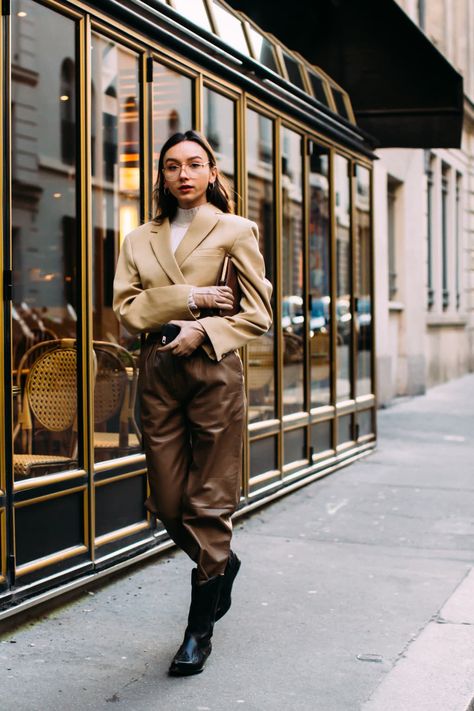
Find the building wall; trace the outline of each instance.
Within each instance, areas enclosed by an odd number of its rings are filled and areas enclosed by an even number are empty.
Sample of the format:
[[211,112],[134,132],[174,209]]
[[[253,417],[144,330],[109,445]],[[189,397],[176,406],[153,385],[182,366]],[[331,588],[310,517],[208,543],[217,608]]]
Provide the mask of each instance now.
[[375,168],[374,192],[375,208],[377,342],[378,402],[383,406],[396,396],[419,394],[435,384],[457,377],[474,368],[474,109],[471,100],[474,96],[474,0],[399,0],[399,4],[422,29],[433,43],[463,75],[465,84],[465,116],[461,149],[420,150],[387,149],[378,151],[379,161]]

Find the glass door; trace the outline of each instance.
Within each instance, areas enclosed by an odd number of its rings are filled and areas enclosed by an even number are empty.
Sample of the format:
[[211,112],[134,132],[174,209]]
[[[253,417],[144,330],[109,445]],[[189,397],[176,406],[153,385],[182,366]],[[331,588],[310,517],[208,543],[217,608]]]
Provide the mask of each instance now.
[[88,482],[83,459],[83,365],[81,355],[84,311],[81,292],[81,226],[78,208],[80,186],[79,143],[79,25],[74,15],[67,16],[37,2],[13,1],[11,16],[11,135],[12,147],[11,256],[13,285],[11,308],[12,407],[13,421],[10,436],[12,440],[14,556],[17,582],[25,583],[41,569],[57,570],[74,558],[74,566],[89,565]]

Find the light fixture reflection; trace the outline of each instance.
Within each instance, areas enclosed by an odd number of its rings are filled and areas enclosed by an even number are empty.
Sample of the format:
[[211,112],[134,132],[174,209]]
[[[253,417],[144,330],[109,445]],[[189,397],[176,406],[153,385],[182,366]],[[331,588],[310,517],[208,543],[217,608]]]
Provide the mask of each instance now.
[[18,11],[17,14],[18,17],[26,17],[27,15],[28,14],[24,11]]
[[67,95],[61,95],[60,98],[60,100],[64,102],[69,100],[69,96]]
[[132,205],[124,205],[120,207],[120,232],[119,237],[121,246],[126,235],[138,226],[138,216],[136,207]]

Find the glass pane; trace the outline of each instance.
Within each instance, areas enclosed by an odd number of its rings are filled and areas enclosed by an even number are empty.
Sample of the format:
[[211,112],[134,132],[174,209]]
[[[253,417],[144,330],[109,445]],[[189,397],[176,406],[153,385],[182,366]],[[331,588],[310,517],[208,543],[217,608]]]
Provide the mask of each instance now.
[[[259,246],[265,260],[267,278],[275,284],[275,239],[273,152],[273,121],[249,109],[247,115],[247,159],[248,181],[248,218],[257,223],[259,230]],[[267,333],[249,343],[248,348],[249,422],[276,418],[275,383],[275,334],[273,326]],[[274,311],[274,293],[272,299],[272,306]]]
[[292,430],[284,433],[284,464],[287,465],[297,461],[305,460],[307,459],[306,452],[306,429],[300,428],[301,429]]
[[248,56],[250,55],[249,49],[245,37],[241,21],[236,17],[219,5],[218,3],[214,2],[213,7],[214,16],[217,24],[217,29],[220,36],[224,41],[238,51]]
[[352,351],[351,346],[352,313],[351,308],[351,257],[350,216],[350,179],[348,173],[349,165],[348,160],[336,154],[335,163],[336,225],[336,310],[337,332],[336,375],[336,397],[338,401],[349,399],[352,395],[351,386]]
[[[75,25],[73,21],[39,4],[29,2],[24,17],[12,13],[12,154],[12,235],[13,289],[12,320],[14,423],[14,475],[16,480],[48,474],[77,467],[77,323],[80,313],[78,262],[79,247],[76,156],[77,116],[76,52]],[[61,41],[52,42],[50,37],[58,37]]]
[[356,170],[355,214],[355,268],[356,282],[355,286],[356,306],[355,326],[357,335],[357,395],[372,393],[372,374],[371,361],[372,339],[372,312],[371,289],[371,226],[370,203],[370,173],[368,169],[357,165]]
[[345,102],[343,93],[337,89],[333,87],[332,91],[338,114],[345,118],[349,121],[349,116]]
[[354,415],[350,414],[337,418],[338,436],[338,445],[354,440],[353,433],[353,416]]
[[365,410],[367,411],[358,412],[357,416],[357,420],[359,428],[358,434],[360,438],[361,437],[374,433],[374,410]]
[[98,34],[93,34],[92,77],[96,131],[95,142],[96,164],[92,195],[92,214],[94,247],[93,270],[93,332],[96,369],[94,408],[94,444],[96,462],[139,451],[139,433],[134,414],[137,376],[136,362],[139,349],[139,339],[129,334],[119,324],[112,310],[114,272],[120,246],[126,234],[139,225],[140,215],[140,151],[138,57],[126,48]]
[[330,404],[331,390],[331,331],[330,314],[331,308],[330,285],[330,213],[329,190],[329,157],[327,149],[314,145],[310,159],[309,186],[309,290],[311,299],[310,328],[311,397],[311,407]]
[[312,72],[308,72],[315,99],[327,106],[328,102],[324,88],[323,80],[318,76]]
[[252,27],[249,27],[250,38],[254,51],[256,60],[274,72],[279,74],[277,63],[275,59],[273,47],[269,41],[262,35]]
[[327,451],[332,449],[332,421],[324,421],[311,426],[311,445],[313,448],[315,454]]
[[204,87],[204,133],[215,152],[220,171],[227,178],[231,188],[231,194],[234,195],[235,175],[235,107],[234,101],[212,90]]
[[160,150],[165,141],[176,132],[184,132],[193,128],[192,94],[193,84],[191,79],[176,72],[163,65],[155,62],[153,72],[153,153],[154,165],[157,169]]
[[174,0],[174,5],[175,9],[188,19],[207,31],[211,32],[212,30],[206,10],[203,4],[202,0]]
[[305,87],[303,81],[299,68],[299,66],[296,60],[285,52],[283,52],[283,57],[290,81],[299,88],[305,91]]
[[303,261],[303,203],[301,135],[282,127],[282,223],[283,227],[282,238],[283,259],[282,272],[282,323],[284,344],[283,361],[284,365],[283,382],[284,386],[283,405],[285,414],[304,410],[304,352],[305,322],[303,298],[303,276],[304,272]]
[[278,469],[277,458],[277,441],[275,437],[271,437],[267,438],[263,438],[250,443],[250,476],[251,478],[266,472]]

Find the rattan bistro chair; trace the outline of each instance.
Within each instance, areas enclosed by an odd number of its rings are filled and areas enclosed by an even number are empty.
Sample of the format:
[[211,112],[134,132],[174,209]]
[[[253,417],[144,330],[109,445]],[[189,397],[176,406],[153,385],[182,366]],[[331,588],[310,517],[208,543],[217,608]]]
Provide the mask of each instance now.
[[[20,362],[17,372],[16,388],[18,395],[18,420],[14,432],[15,441],[19,440],[22,453],[15,453],[13,458],[15,479],[22,479],[71,468],[77,465],[77,355],[75,339],[61,339],[38,343],[26,352]],[[137,369],[132,355],[124,348],[113,343],[94,341],[94,429],[94,445],[96,452],[96,460],[139,450],[141,446],[140,434],[134,415],[137,387]],[[67,455],[33,453],[33,434],[41,429],[48,432],[64,433],[67,444]],[[117,419],[117,431],[101,431],[114,424]],[[26,382],[21,386],[26,373]]]
[[[18,420],[14,432],[14,441],[20,435],[20,446],[23,452],[14,454],[13,461],[15,480],[41,475],[74,467],[77,463],[75,459],[76,450],[77,386],[77,357],[74,339],[56,339],[38,343],[27,350],[21,359],[17,370],[16,381],[18,396]],[[42,429],[48,432],[65,433],[66,455],[33,453],[33,433]]]
[[137,390],[138,373],[134,358],[127,350],[120,345],[104,341],[94,341],[93,345],[96,362],[96,372],[94,394],[94,448],[96,452],[96,460],[113,455],[122,456],[133,451],[141,450],[141,436],[135,417],[135,409]]

